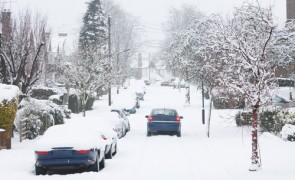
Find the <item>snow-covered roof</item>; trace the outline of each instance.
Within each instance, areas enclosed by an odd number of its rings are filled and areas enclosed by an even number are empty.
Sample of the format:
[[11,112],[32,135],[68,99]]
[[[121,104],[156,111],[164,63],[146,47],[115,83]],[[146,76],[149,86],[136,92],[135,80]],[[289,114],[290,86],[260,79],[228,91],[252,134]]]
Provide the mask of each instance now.
[[0,132],[4,132],[5,130],[0,128]]
[[2,100],[7,100],[9,101],[13,99],[14,98],[15,98],[21,94],[21,93],[18,87],[13,85],[0,84],[0,93],[1,91],[0,98],[0,103],[4,101]]

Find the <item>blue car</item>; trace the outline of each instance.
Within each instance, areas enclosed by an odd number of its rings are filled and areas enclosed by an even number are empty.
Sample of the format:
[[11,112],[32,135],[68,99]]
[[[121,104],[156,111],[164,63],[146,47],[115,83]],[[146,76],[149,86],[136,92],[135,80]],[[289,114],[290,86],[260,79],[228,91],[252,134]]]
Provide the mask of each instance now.
[[87,130],[84,131],[82,128],[78,129],[73,128],[66,125],[57,125],[49,128],[37,143],[35,150],[35,156],[36,160],[35,165],[35,171],[36,175],[45,175],[48,171],[75,170],[86,170],[93,171],[97,172],[105,167],[105,149],[106,145],[103,139],[97,137],[102,137],[97,134],[87,133]]
[[145,116],[146,117],[148,121],[147,124],[147,136],[151,136],[153,132],[154,133],[172,133],[177,135],[177,137],[181,137],[181,120],[183,117],[178,115],[177,111],[175,109],[171,109],[159,108],[157,109],[153,109],[150,114]]

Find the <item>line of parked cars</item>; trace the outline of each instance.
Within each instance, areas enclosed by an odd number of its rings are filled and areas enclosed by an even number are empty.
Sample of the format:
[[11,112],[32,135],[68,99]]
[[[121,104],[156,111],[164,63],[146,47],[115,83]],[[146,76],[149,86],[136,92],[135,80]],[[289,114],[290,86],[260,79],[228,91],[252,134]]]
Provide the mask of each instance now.
[[94,120],[83,120],[83,123],[79,122],[72,122],[69,124],[55,125],[46,130],[45,134],[39,139],[35,148],[35,156],[36,160],[35,165],[35,171],[36,175],[44,175],[50,172],[62,172],[70,170],[81,171],[93,171],[97,172],[105,167],[105,159],[111,159],[118,153],[118,147],[117,143],[118,139],[124,137],[131,128],[127,114],[122,108],[113,108],[108,112],[103,112]]
[[[118,139],[123,138],[131,129],[130,123],[128,117],[132,113],[132,109],[117,107],[112,107],[106,112],[101,112],[95,120],[84,119],[83,123],[70,121],[72,122],[68,124],[51,126],[39,140],[35,149],[35,156],[36,160],[35,165],[35,171],[36,175],[43,175],[52,172],[69,171],[67,170],[84,171],[93,171],[97,172],[105,167],[105,159],[111,159],[118,153],[118,144],[117,146]],[[134,108],[140,108],[140,101],[144,101],[145,89],[145,85],[139,84],[135,92],[135,103]]]
[[185,88],[185,81],[183,79],[181,80],[177,77],[172,77],[172,78],[165,80],[161,82],[161,86],[170,86],[174,88]]

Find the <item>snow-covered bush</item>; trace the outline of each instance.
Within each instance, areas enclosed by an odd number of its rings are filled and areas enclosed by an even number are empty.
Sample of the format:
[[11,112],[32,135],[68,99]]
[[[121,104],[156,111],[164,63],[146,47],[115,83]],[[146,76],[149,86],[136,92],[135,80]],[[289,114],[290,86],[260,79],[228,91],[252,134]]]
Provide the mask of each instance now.
[[280,109],[274,108],[276,109],[268,109],[259,113],[259,122],[261,130],[264,131],[275,133],[279,133],[284,125],[284,120],[285,122],[286,117],[289,113],[288,110],[279,108]]
[[286,140],[291,141],[295,141],[295,125],[287,124],[286,123],[283,127],[281,132],[280,133],[283,139]]
[[64,97],[58,94],[56,95],[51,95],[49,98],[49,100],[53,102],[58,105],[62,105],[63,100],[62,102],[62,99]]
[[[271,132],[276,134],[280,132],[285,124],[290,124],[295,125],[295,113],[290,113],[287,109],[266,107],[263,111],[259,113],[259,122],[260,130],[263,132]],[[252,121],[252,112],[238,112],[235,117],[235,119],[237,126],[240,126],[251,125]]]
[[288,124],[295,125],[295,113],[289,113],[285,115],[284,124]]
[[16,115],[15,121],[14,122],[18,130],[20,127],[20,121],[27,119],[27,128],[29,131],[27,135],[29,139],[32,139],[36,137],[40,134],[43,134],[46,129],[51,126],[57,124],[63,124],[64,122],[64,118],[70,118],[70,111],[67,107],[63,106],[60,106],[50,101],[46,100],[39,100],[31,98],[27,98],[23,100],[19,106],[19,109]]
[[54,88],[50,88],[43,86],[37,86],[33,87],[30,93],[31,95],[31,97],[38,99],[48,100],[50,96],[55,95],[60,93],[58,89]]

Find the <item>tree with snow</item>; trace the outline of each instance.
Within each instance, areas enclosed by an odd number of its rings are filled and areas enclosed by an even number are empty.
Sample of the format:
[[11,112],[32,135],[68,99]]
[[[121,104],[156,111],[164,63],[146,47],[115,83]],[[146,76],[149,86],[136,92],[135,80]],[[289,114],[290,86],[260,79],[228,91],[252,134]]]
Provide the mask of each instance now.
[[[274,90],[277,86],[275,78],[275,70],[276,66],[273,59],[269,57],[270,52],[275,48],[283,47],[286,44],[282,43],[278,46],[274,46],[279,38],[275,36],[277,27],[273,19],[272,10],[260,7],[259,4],[257,5],[246,3],[241,7],[236,9],[232,18],[227,19],[226,21],[220,20],[215,35],[216,39],[214,42],[216,51],[221,54],[220,58],[214,60],[214,64],[224,64],[226,68],[222,72],[223,76],[220,85],[227,87],[228,90],[238,91],[243,94],[246,102],[247,108],[251,109],[252,113],[252,159],[250,169],[252,171],[258,170],[261,165],[258,147],[258,113],[260,108],[272,97]],[[275,61],[280,61],[280,59],[276,59]]]
[[252,160],[250,170],[257,170],[260,166],[260,160],[258,146],[258,121],[257,117],[260,107],[270,100],[277,85],[275,78],[275,70],[278,65],[286,65],[293,59],[294,55],[294,33],[290,30],[294,30],[294,23],[288,23],[285,28],[279,29],[274,22],[271,9],[262,8],[259,4],[255,5],[246,2],[242,7],[236,9],[232,17],[228,17],[225,21],[220,15],[213,15],[207,18],[196,19],[190,22],[190,25],[175,35],[174,40],[169,47],[170,53],[167,55],[168,63],[177,64],[176,67],[183,71],[189,69],[190,75],[204,79],[208,88],[212,90],[215,86],[226,88],[228,92],[239,92],[245,99],[247,108],[251,109],[253,118],[252,127]]
[[11,27],[1,27],[7,30],[3,32],[1,39],[0,56],[0,82],[6,84],[10,84],[18,86],[22,92],[22,93],[27,94],[32,86],[39,81],[42,75],[46,58],[47,49],[46,48],[47,37],[46,36],[46,19],[39,14],[33,16],[31,12],[27,10],[14,20],[13,24],[7,25]]
[[129,74],[130,70],[130,66],[132,57],[137,54],[141,47],[142,47],[143,43],[141,39],[143,30],[138,17],[136,17],[130,14],[123,9],[120,4],[119,4],[113,0],[102,0],[102,4],[105,10],[106,14],[111,15],[111,51],[113,55],[113,63],[112,61],[113,70],[116,71],[114,78],[118,88],[122,85],[126,78]]
[[85,56],[90,56],[94,55],[91,53],[101,51],[104,46],[106,45],[107,37],[107,21],[106,16],[103,10],[100,0],[91,0],[93,1],[89,2],[87,10],[83,18],[83,25],[80,32],[79,43],[79,49],[83,52]]
[[93,0],[88,4],[88,8],[83,18],[83,25],[81,29],[79,40],[79,44],[77,52],[73,53],[71,62],[65,63],[63,67],[67,83],[70,84],[76,88],[82,101],[83,112],[83,116],[85,116],[86,106],[87,101],[90,96],[94,96],[95,92],[99,89],[105,87],[112,77],[111,71],[111,67],[110,58],[106,52],[107,38],[107,30],[106,17],[103,11],[100,0]]

